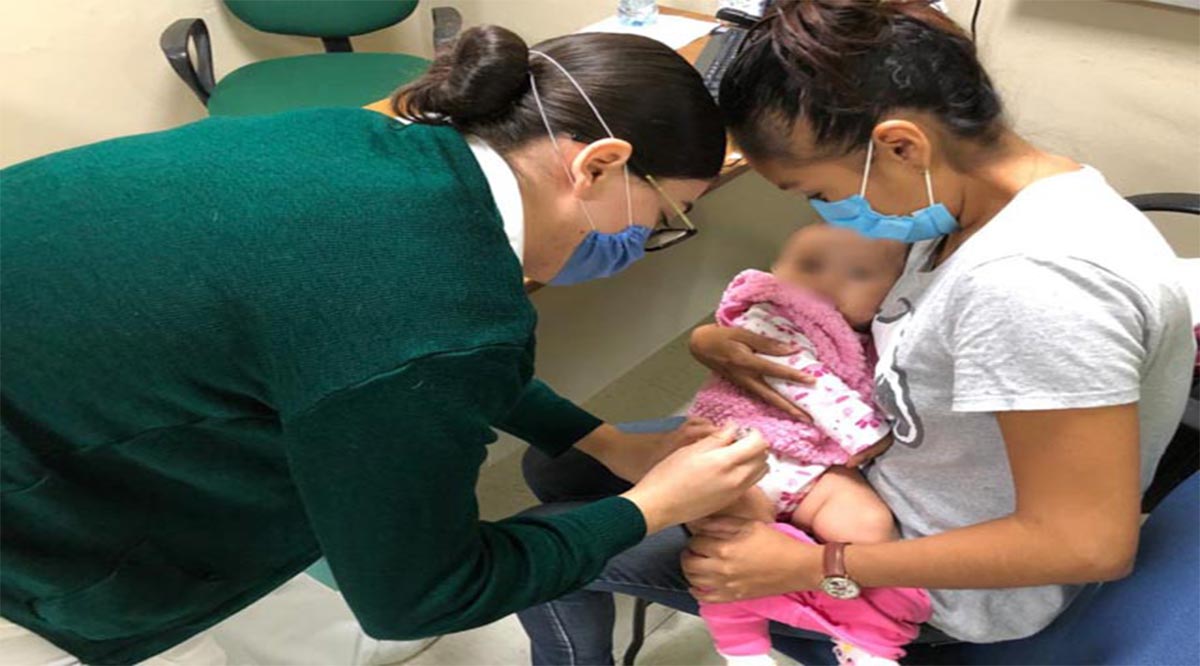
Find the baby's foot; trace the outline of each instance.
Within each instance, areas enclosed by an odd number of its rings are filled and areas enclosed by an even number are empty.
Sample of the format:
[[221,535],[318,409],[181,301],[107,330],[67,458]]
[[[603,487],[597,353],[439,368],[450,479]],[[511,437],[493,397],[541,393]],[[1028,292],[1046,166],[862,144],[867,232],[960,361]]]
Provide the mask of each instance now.
[[842,641],[835,641],[833,651],[838,660],[839,666],[899,666],[897,661],[873,655],[849,643]]

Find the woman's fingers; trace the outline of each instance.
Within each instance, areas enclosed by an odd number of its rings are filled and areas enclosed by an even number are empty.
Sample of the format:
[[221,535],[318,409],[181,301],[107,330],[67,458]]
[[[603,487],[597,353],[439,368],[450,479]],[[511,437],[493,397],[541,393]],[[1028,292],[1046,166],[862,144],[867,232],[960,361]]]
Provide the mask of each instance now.
[[715,556],[717,546],[722,542],[716,539],[701,537],[694,537],[688,544],[682,555],[681,562],[684,572],[689,574],[698,575],[716,572],[720,567],[720,562]]
[[767,455],[769,445],[765,438],[758,431],[752,431],[750,435],[745,436],[714,453],[723,457],[732,470],[737,473],[739,490],[743,492],[764,477],[768,470]]
[[797,351],[796,346],[786,343],[777,341],[770,338],[741,329],[732,329],[736,332],[731,335],[732,339],[746,345],[754,352],[774,356],[787,356]]
[[889,434],[876,444],[869,448],[851,457],[846,464],[847,467],[855,468],[859,467],[882,454],[891,446],[894,438]]
[[727,600],[723,596],[708,588],[704,588],[694,586],[689,588],[689,592],[697,601],[705,603],[720,603]]
[[[693,538],[691,543],[679,558],[679,568],[683,570],[683,575],[694,588],[703,590],[703,594],[710,594],[719,583],[722,565],[719,559],[706,556],[693,549],[697,540]],[[700,543],[701,548],[705,547]]]
[[730,423],[716,433],[687,446],[677,449],[649,470],[632,489],[622,494],[641,510],[647,526],[647,534],[671,525],[685,523],[713,514],[734,501],[767,473],[767,443],[759,433],[739,438],[737,424]]
[[717,426],[707,419],[693,417],[688,419],[677,431],[680,437],[685,444],[689,444],[713,434],[720,430]]
[[765,455],[769,447],[768,441],[757,431],[753,430],[746,435],[724,447],[720,452],[729,458],[729,462],[735,465],[757,462],[765,462]]
[[688,528],[694,536],[705,536],[720,539],[728,539],[738,536],[743,533],[749,521],[741,518],[726,516],[712,516],[688,524]]
[[695,442],[692,446],[699,450],[704,450],[717,449],[728,446],[734,442],[737,438],[739,427],[736,423],[728,422],[722,427],[716,430],[710,435]]
[[765,402],[787,413],[794,418],[807,423],[811,423],[811,417],[805,412],[797,407],[772,388],[759,376],[755,375],[740,374],[730,379],[735,383]]
[[741,364],[745,370],[759,375],[773,377],[805,385],[812,385],[816,381],[811,375],[800,370],[756,356],[751,356],[743,360]]

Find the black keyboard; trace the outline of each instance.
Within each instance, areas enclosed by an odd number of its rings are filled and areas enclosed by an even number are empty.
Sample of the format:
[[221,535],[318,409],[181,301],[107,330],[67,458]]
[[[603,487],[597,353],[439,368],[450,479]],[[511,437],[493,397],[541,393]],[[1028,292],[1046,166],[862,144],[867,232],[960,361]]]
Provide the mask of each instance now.
[[709,40],[698,57],[695,66],[702,75],[705,84],[714,100],[718,99],[720,84],[729,66],[735,58],[742,43],[747,35],[747,30],[732,26],[720,26],[711,33]]

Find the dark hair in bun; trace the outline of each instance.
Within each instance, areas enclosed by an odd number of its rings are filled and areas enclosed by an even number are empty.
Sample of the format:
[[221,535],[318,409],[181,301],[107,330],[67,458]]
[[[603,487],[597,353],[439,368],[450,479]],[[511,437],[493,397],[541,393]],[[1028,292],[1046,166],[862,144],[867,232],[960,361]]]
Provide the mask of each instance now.
[[469,28],[448,48],[439,53],[426,74],[395,93],[393,104],[402,99],[405,115],[417,122],[436,122],[447,120],[454,125],[463,126],[498,115],[509,109],[517,98],[529,87],[528,48],[520,36],[496,25]]
[[[630,142],[634,150],[629,167],[642,174],[665,178],[711,179],[719,173],[725,152],[725,133],[720,113],[695,69],[674,51],[657,41],[634,35],[587,33],[559,37],[536,44],[534,49],[555,59],[573,76],[595,104],[616,137]],[[608,137],[584,99],[565,76],[547,59],[532,55],[521,37],[499,26],[479,26],[463,32],[453,45],[439,52],[426,75],[393,93],[392,106],[397,115],[418,123],[448,125],[479,137],[503,154],[531,140],[547,137],[530,86],[530,73],[534,78],[553,131],[584,142]]]
[[781,0],[753,30],[722,82],[720,104],[738,144],[752,157],[789,157],[790,133],[800,119],[810,125],[818,148],[838,155],[864,146],[875,126],[891,111],[905,109],[929,112],[954,135],[990,146],[1004,129],[1001,100],[977,55],[975,44],[959,26],[926,0]]

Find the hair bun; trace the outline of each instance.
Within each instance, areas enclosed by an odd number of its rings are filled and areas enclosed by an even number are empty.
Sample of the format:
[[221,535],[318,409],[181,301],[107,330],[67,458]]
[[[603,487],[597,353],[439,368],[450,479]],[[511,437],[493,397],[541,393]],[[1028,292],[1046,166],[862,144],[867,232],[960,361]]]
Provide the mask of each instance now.
[[765,24],[769,29],[767,35],[790,61],[807,63],[809,67],[837,76],[848,55],[860,54],[869,50],[877,45],[887,24],[886,17],[893,0],[783,0],[774,7]]
[[501,114],[520,98],[529,85],[528,47],[522,38],[511,31],[498,26],[488,25],[468,29],[459,36],[455,43],[438,54],[426,75],[397,92],[398,109],[404,115],[428,121],[441,118],[457,126],[467,126],[474,122]]

